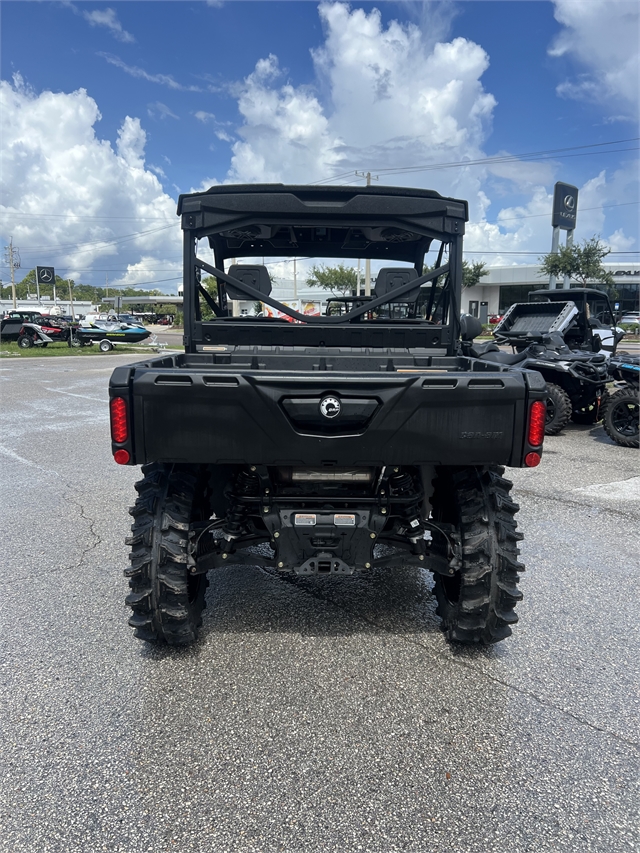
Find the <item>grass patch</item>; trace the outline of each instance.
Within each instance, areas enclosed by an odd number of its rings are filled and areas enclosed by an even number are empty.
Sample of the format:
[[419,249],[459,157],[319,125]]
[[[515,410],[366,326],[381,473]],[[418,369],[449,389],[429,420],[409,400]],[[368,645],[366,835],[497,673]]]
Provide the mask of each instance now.
[[70,347],[64,342],[49,343],[47,347],[37,346],[26,349],[21,349],[15,341],[0,341],[0,358],[69,357],[81,357],[89,355],[100,355],[106,357],[112,354],[136,354],[144,356],[153,350],[143,350],[133,346],[118,345],[108,352],[102,354],[97,345],[81,347]]

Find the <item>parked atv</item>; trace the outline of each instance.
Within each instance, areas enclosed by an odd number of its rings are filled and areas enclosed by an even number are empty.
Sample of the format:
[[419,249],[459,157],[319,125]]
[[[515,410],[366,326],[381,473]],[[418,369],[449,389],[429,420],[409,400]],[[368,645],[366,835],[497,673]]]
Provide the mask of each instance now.
[[605,395],[601,409],[604,429],[611,439],[621,446],[639,448],[639,411],[640,357],[623,353],[611,358],[609,362],[609,373],[611,378],[615,380],[617,390],[613,393]]
[[[494,331],[495,344],[475,345],[473,353],[485,360],[537,370],[544,376],[548,388],[547,411],[545,430],[546,435],[557,435],[571,419],[577,423],[595,423],[600,415],[600,401],[608,380],[607,358],[604,353],[571,349],[565,342],[566,334],[574,328],[580,313],[574,302],[565,300],[515,304],[510,307]],[[514,354],[500,351],[496,344],[507,344],[512,346]]]
[[615,354],[618,345],[625,333],[616,325],[607,294],[594,288],[571,288],[556,290],[543,289],[530,292],[528,298],[530,303],[534,303],[538,309],[540,304],[551,302],[559,312],[570,302],[576,310],[560,330],[566,345],[573,350],[596,352],[602,351],[606,354]]

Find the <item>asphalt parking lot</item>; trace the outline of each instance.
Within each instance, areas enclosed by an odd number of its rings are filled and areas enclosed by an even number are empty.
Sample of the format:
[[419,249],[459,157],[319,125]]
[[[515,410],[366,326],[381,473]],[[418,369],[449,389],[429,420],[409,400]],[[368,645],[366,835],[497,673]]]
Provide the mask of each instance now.
[[461,650],[448,646],[439,631],[429,575],[413,570],[353,579],[287,582],[251,567],[229,567],[211,578],[202,640],[190,650],[154,649],[132,637],[125,600],[126,537],[139,469],[118,467],[111,460],[106,402],[108,378],[113,367],[133,359],[112,355],[0,362],[3,551],[0,680],[0,850],[9,853],[59,852],[311,853],[489,853],[631,851],[639,850],[640,628],[637,599],[640,480],[637,452],[614,445],[599,427],[572,427],[547,441],[542,465],[534,470],[512,470],[526,571],[515,636],[487,650]]

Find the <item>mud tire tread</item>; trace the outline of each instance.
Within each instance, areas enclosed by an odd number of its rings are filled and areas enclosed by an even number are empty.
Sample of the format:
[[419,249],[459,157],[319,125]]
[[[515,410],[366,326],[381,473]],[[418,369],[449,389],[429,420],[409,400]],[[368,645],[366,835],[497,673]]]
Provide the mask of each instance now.
[[[459,469],[442,469],[434,482],[433,504],[435,521],[441,520],[456,525],[461,538],[462,566],[452,579],[437,573],[435,577],[435,590],[438,614],[442,621],[441,627],[448,640],[461,643],[486,645],[498,642],[512,634],[511,626],[519,620],[513,608],[523,596],[517,585],[524,566],[518,559],[519,552],[516,544],[522,537],[516,530],[515,515],[519,507],[508,495],[513,483],[503,477],[504,468],[496,466]],[[434,547],[444,552],[447,543],[435,533]]]
[[[186,645],[196,641],[201,624],[208,581],[206,575],[191,575],[190,568],[195,563],[189,552],[189,525],[196,511],[199,494],[198,468],[158,463],[153,463],[142,467],[143,479],[134,485],[139,496],[130,511],[134,519],[127,542],[130,546],[130,567],[123,572],[129,579],[130,592],[126,599],[133,612],[129,622],[138,638],[155,644]],[[175,523],[167,526],[166,516]]]
[[[545,435],[558,435],[570,421],[572,413],[572,405],[570,397],[563,388],[553,383],[547,383],[548,400],[550,400],[555,411],[552,419],[545,424]],[[548,406],[548,412],[552,408]]]
[[638,390],[628,386],[620,389],[607,397],[603,415],[603,427],[608,436],[617,444],[624,447],[639,448],[639,436],[637,432],[634,436],[627,436],[622,434],[616,430],[613,421],[614,414],[616,405],[622,401],[633,402],[638,406],[639,398]]

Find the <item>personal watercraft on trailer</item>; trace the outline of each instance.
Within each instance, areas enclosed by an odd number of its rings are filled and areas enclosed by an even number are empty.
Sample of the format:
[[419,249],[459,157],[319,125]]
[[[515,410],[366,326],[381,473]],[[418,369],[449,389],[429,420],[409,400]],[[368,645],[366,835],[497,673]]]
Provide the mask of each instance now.
[[101,351],[109,351],[114,344],[135,344],[140,343],[150,337],[152,333],[144,328],[119,322],[97,321],[81,326],[74,330],[74,337],[73,346],[86,346],[98,341]]

